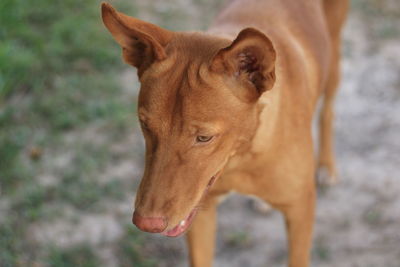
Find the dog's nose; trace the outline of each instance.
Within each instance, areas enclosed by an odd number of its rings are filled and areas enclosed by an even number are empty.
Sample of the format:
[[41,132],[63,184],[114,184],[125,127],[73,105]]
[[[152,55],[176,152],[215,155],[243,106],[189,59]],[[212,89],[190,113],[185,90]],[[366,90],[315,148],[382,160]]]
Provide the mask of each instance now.
[[135,211],[133,215],[132,222],[141,230],[146,232],[155,233],[160,233],[164,231],[166,229],[167,225],[167,219],[164,217],[144,217],[140,215]]

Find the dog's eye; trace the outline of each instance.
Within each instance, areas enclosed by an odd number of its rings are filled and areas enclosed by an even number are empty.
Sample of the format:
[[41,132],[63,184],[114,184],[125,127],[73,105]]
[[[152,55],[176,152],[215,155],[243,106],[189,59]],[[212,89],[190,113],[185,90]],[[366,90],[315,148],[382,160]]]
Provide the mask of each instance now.
[[201,142],[203,143],[211,141],[211,139],[214,137],[212,136],[197,136],[196,139],[197,142]]

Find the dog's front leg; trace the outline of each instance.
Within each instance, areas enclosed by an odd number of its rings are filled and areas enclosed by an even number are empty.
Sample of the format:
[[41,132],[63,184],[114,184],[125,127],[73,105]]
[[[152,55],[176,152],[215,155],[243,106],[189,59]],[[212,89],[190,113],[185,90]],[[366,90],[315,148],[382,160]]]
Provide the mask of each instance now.
[[309,193],[306,194],[292,204],[281,209],[285,217],[289,248],[289,267],[308,267],[309,265],[313,231],[315,203],[315,189],[311,188]]
[[217,202],[215,197],[210,197],[207,201],[204,209],[200,210],[197,215],[193,222],[192,226],[187,235],[187,240],[189,248],[190,262],[192,267],[211,267],[213,262],[215,243],[216,221],[217,212],[216,210]]

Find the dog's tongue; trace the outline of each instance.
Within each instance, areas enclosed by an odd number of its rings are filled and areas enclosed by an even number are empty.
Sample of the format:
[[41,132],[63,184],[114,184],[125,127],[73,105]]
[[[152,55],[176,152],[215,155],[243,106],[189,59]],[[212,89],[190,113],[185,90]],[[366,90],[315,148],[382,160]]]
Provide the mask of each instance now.
[[180,222],[178,225],[171,229],[162,233],[160,234],[162,234],[169,237],[176,237],[180,235],[186,231],[191,224],[197,212],[197,210],[196,208],[192,210],[188,216],[188,217],[181,221]]

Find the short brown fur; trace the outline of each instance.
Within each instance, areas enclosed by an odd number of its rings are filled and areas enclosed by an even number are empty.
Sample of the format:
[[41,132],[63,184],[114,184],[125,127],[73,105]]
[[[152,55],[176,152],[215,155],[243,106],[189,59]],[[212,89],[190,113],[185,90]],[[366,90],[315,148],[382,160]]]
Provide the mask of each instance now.
[[[311,130],[311,123],[318,99],[322,95],[324,100],[320,122],[320,148],[317,163],[328,175],[327,182],[334,182],[336,175],[332,145],[332,135],[333,101],[339,78],[340,32],[347,12],[348,0],[264,0],[235,0],[228,4],[217,17],[214,23],[206,33],[194,32],[172,32],[117,12],[108,3],[102,6],[103,21],[122,48],[125,61],[137,68],[141,86],[138,112],[146,142],[146,163],[144,175],[137,194],[134,214],[148,218],[162,218],[162,222],[167,221],[167,231],[180,222],[201,202],[203,209],[198,214],[187,234],[192,267],[211,267],[214,252],[216,207],[220,197],[232,191],[257,196],[285,214],[289,247],[289,267],[309,267],[309,254],[311,245],[315,200],[315,163]],[[211,177],[218,177],[206,195],[204,194]],[[209,142],[198,142],[198,136],[212,137]]]

